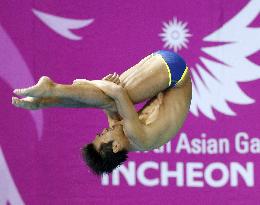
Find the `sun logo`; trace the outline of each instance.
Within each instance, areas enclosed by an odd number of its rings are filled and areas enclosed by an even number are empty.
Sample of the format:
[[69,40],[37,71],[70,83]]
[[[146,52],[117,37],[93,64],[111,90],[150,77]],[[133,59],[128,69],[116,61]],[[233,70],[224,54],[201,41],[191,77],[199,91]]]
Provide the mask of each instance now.
[[[203,115],[209,119],[213,120],[217,120],[216,113],[218,112],[230,116],[236,116],[237,114],[229,104],[234,104],[245,105],[255,103],[255,100],[246,94],[241,88],[239,83],[244,82],[248,82],[260,79],[260,72],[258,63],[251,61],[249,57],[258,53],[260,46],[257,40],[260,35],[260,31],[259,26],[251,25],[259,15],[260,9],[259,0],[250,0],[241,10],[215,30],[200,39],[205,43],[199,49],[200,52],[198,56],[197,62],[189,66],[193,83],[192,90],[192,99],[190,109],[191,113],[197,117]],[[189,41],[188,37],[192,36],[187,28],[187,23],[179,21],[175,17],[168,23],[163,23],[163,33],[159,34],[164,42],[164,47],[172,49],[176,52],[184,47],[186,48]],[[195,34],[195,29],[192,34]]]
[[189,41],[189,39],[188,38],[192,36],[186,26],[187,26],[187,23],[186,22],[178,21],[176,17],[174,17],[172,21],[171,19],[168,24],[165,22],[163,22],[163,27],[164,25],[163,29],[162,27],[163,33],[160,33],[159,35],[164,43],[164,48],[174,49],[175,53],[176,52],[184,47],[187,48],[187,44]]

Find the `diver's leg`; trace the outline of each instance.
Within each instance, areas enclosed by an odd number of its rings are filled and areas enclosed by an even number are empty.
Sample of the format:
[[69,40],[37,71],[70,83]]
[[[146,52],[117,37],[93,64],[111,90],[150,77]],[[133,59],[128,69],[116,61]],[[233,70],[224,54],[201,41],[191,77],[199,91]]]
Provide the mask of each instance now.
[[[153,57],[152,53],[151,55],[149,55],[144,58],[139,62],[130,68],[123,72],[120,76],[120,81],[122,82],[126,82],[136,74],[136,71],[137,73],[140,67],[141,67]],[[124,84],[121,85],[124,87]]]
[[106,95],[101,90],[90,83],[68,85],[60,84],[54,82],[48,77],[44,76],[39,79],[37,84],[28,88],[20,89],[14,89],[14,93],[21,96],[25,96],[46,98],[50,97],[59,98],[66,98],[75,101],[79,102],[84,103],[89,107],[97,107],[107,109],[114,105],[114,101]]
[[[135,66],[123,73],[120,77],[121,84],[124,86],[127,91],[129,96],[133,103],[137,103],[145,100],[150,98],[154,96],[168,87],[169,81],[169,75],[164,63],[162,61],[158,56],[152,56],[150,55],[142,60]],[[15,89],[14,93],[21,96],[42,97],[50,97],[67,98],[72,99],[75,101],[81,102],[86,104],[90,107],[98,107],[106,109],[113,104],[113,100],[102,92],[101,90],[91,83],[91,81],[87,81],[83,84],[77,84],[68,85],[58,84],[54,82],[49,78],[45,76],[40,78],[37,84],[31,87],[23,89]]]
[[170,81],[168,70],[166,64],[160,56],[156,55],[151,55],[144,61],[138,66],[134,67],[132,70],[124,72],[120,77],[121,85],[126,88],[128,94],[133,103],[137,103],[141,102],[145,100],[153,97],[159,93],[165,90],[169,87],[169,79]]
[[20,99],[16,97],[12,97],[12,103],[14,106],[22,108],[31,110],[35,110],[44,108],[55,107],[74,108],[85,108],[89,107],[87,104],[70,99],[66,98],[47,97],[45,98],[28,97],[22,98]]

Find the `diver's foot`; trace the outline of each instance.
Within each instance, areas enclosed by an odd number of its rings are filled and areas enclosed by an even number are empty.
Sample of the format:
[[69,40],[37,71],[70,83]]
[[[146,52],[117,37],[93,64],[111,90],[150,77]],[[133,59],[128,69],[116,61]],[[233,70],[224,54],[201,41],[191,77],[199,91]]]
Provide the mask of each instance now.
[[27,88],[17,89],[16,89],[12,92],[15,93],[16,95],[23,96],[40,97],[47,97],[51,95],[51,91],[54,84],[54,83],[50,78],[46,76],[42,76],[39,80],[37,84],[33,86]]
[[12,97],[12,104],[17,107],[26,109],[33,110],[40,109],[40,100],[36,98],[32,97],[27,97],[20,99],[16,97]]

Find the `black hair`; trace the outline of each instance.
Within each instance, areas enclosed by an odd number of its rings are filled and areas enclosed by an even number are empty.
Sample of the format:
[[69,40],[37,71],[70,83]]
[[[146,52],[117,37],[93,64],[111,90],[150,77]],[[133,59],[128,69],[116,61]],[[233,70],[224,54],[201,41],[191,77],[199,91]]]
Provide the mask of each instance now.
[[107,173],[107,174],[111,173],[114,169],[121,165],[124,161],[126,161],[128,157],[127,154],[128,153],[126,149],[121,150],[116,153],[113,152],[112,145],[113,141],[109,141],[108,143],[102,143],[99,151],[97,151],[93,143],[88,144],[82,148],[82,154],[84,159],[86,163],[91,169],[93,173],[97,175],[101,175]]

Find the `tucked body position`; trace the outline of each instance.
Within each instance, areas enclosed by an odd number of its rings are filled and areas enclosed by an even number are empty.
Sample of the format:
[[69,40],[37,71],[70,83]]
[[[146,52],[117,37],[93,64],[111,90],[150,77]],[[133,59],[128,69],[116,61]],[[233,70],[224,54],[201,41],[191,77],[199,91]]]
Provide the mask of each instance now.
[[[171,140],[182,126],[189,110],[192,96],[192,85],[189,71],[184,60],[178,54],[168,51],[161,50],[151,54],[132,67],[128,69],[119,76],[117,73],[111,74],[100,80],[75,79],[71,85],[58,84],[46,76],[41,77],[36,85],[28,88],[16,89],[13,92],[17,95],[27,97],[21,98],[13,97],[12,102],[14,106],[29,109],[38,109],[52,107],[65,107],[84,108],[93,107],[103,109],[107,116],[109,127],[104,129],[101,133],[97,134],[94,140],[82,148],[82,155],[85,161],[94,173],[100,175],[106,173],[110,173],[127,159],[127,153],[131,151],[145,151],[154,149],[159,147]],[[134,104],[145,101],[148,100],[141,110],[136,111]]]

